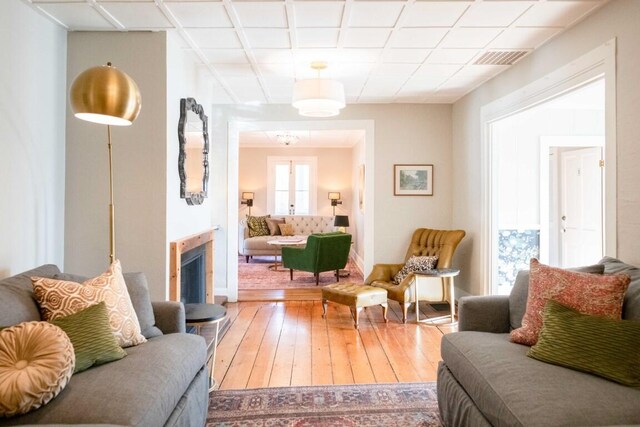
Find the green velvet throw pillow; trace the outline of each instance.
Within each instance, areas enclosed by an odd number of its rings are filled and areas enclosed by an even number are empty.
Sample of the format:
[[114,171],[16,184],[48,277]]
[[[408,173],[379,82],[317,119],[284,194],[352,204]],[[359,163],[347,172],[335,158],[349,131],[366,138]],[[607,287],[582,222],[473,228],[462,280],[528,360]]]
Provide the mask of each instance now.
[[546,362],[589,373],[635,388],[640,388],[640,321],[624,320],[615,320],[603,317],[582,314],[550,299],[544,307],[543,318],[543,326],[538,338],[538,342],[528,352],[527,356]]
[[67,334],[74,348],[76,360],[74,374],[87,369],[94,365],[99,365],[121,359],[127,354],[118,344],[109,324],[108,312],[104,302],[100,302],[74,314],[54,320],[49,322],[59,327]]

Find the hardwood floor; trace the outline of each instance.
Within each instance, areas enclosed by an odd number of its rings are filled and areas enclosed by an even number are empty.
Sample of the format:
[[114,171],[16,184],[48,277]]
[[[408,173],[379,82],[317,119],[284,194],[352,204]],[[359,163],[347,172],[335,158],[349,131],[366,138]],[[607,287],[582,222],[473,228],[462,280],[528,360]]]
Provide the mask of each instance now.
[[[322,318],[322,304],[318,299],[317,300],[264,302],[254,301],[227,304],[231,325],[218,346],[215,371],[215,377],[221,389],[236,389],[301,385],[406,382],[434,381],[440,354],[440,339],[443,334],[455,330],[455,327],[418,325],[414,323],[401,324],[400,306],[390,300],[389,323],[384,323],[380,306],[368,308],[361,313],[360,329],[355,331],[348,307],[330,303],[327,318]],[[430,316],[441,315],[426,304],[421,304],[421,313]]]

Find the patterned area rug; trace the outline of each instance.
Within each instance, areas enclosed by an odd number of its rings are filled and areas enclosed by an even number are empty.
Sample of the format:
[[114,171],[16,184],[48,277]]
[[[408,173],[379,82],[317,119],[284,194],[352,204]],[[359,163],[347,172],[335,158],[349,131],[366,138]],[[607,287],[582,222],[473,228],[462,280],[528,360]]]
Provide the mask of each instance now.
[[[274,262],[274,256],[254,256],[247,265],[244,255],[240,256],[238,262],[238,281],[239,289],[281,289],[304,288],[316,288],[315,279],[312,273],[300,271],[294,271],[294,278],[292,282],[290,279],[288,269],[283,269],[281,265],[275,270],[268,269]],[[339,281],[362,283],[365,279],[350,259],[345,269],[350,272],[349,277],[341,277]],[[336,282],[333,272],[324,272],[320,274],[320,286]]]
[[321,426],[417,426],[430,427],[441,426],[437,404],[436,383],[412,383],[295,387],[213,391],[210,395],[207,427],[218,426],[298,426],[304,427]]

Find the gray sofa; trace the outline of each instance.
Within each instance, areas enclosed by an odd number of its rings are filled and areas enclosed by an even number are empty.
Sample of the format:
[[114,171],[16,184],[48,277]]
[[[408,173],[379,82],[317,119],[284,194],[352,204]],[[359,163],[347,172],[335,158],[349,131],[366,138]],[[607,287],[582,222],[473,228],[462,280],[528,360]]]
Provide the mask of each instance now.
[[[510,296],[462,297],[459,301],[459,332],[445,335],[442,340],[441,351],[442,358],[438,371],[438,401],[443,422],[447,426],[579,426],[640,425],[640,391],[588,374],[541,362],[525,356],[529,347],[510,342],[509,331],[519,326],[525,311],[528,288],[528,272],[520,272]],[[625,296],[622,318],[640,320],[640,269],[606,256],[599,263],[604,269],[604,274],[622,272],[630,275],[632,280]]]
[[[125,349],[128,355],[122,359],[75,374],[62,392],[45,406],[24,415],[6,419],[0,417],[0,426],[35,424],[39,425],[92,424],[127,426],[204,426],[206,418],[208,405],[208,375],[205,367],[206,347],[203,337],[185,333],[184,306],[178,302],[150,302],[145,276],[140,273],[125,273],[125,280],[144,335],[149,339],[146,343]],[[55,265],[44,265],[35,269],[0,281],[0,326],[9,326],[25,321],[41,320],[38,308],[32,294],[31,276],[56,277],[63,279],[81,278],[73,275],[62,274]]]

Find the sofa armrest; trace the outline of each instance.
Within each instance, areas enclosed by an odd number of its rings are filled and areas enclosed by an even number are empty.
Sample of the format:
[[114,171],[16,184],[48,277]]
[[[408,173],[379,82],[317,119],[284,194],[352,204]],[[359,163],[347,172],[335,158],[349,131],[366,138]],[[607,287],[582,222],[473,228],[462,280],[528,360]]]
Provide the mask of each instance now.
[[509,312],[509,301],[508,296],[502,295],[495,296],[475,296],[461,297],[458,301],[458,331],[472,331],[498,333],[508,333],[510,329]]
[[163,301],[161,302],[152,302],[155,320],[155,326],[159,328],[164,334],[177,333],[182,333],[186,332],[185,315],[184,305],[180,302],[170,301]]

